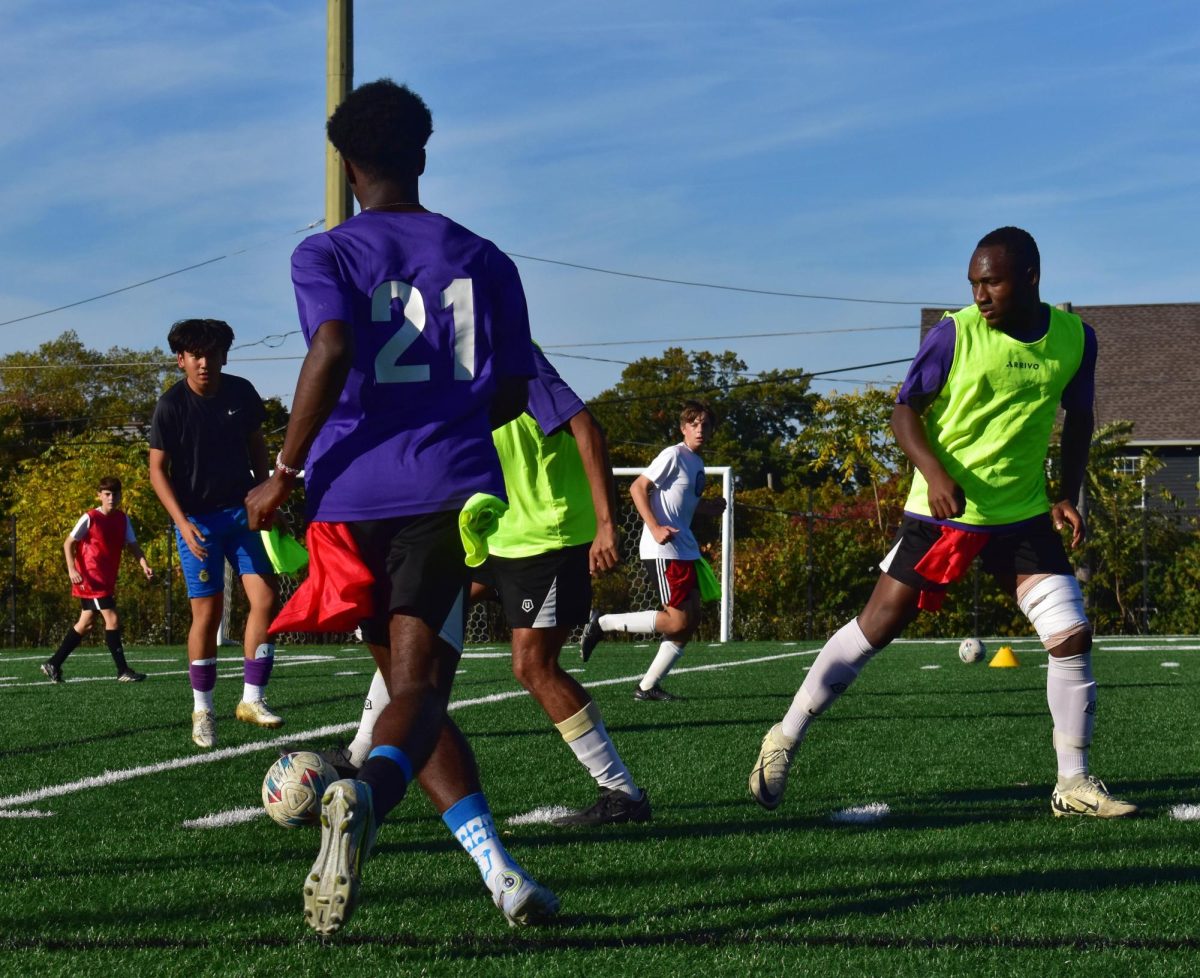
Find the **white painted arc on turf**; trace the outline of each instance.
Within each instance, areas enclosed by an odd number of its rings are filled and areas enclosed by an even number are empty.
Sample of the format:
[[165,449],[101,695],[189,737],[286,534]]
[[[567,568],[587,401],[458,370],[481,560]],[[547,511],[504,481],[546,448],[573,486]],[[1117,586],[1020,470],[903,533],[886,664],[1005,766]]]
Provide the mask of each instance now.
[[0,818],[8,818],[12,819],[21,818],[46,818],[53,817],[54,813],[35,809],[8,809],[0,808]]
[[299,737],[316,737],[333,735],[357,727],[357,721],[346,723],[329,725],[289,736],[254,742],[161,762],[118,771],[111,771],[59,785],[51,786],[16,795],[0,798],[0,809],[69,794],[93,788],[98,788],[144,776],[195,766],[266,750],[276,750],[281,746],[292,742]]
[[[357,728],[357,720],[297,732],[263,741],[257,741],[233,747],[221,748],[205,753],[80,779],[67,783],[0,798],[0,809],[130,780],[143,776],[175,770],[266,750],[274,750],[283,745],[340,733]],[[712,664],[674,669],[673,674],[718,670],[816,654],[817,650],[791,652]],[[470,706],[487,704],[529,695],[523,688],[485,696],[451,702],[448,709],[455,710]],[[640,674],[582,684],[588,688],[634,682],[641,678]]]
[[185,828],[221,828],[252,821],[260,817],[266,817],[266,810],[261,806],[245,807],[234,809],[208,816],[186,820],[181,825]]

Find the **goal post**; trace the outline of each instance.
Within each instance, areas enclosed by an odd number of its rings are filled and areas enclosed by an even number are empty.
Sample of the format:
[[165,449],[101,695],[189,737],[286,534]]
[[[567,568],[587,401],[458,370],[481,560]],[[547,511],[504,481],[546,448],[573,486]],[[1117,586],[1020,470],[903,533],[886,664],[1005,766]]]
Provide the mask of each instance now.
[[[720,553],[717,568],[721,593],[719,601],[720,617],[719,641],[730,642],[732,635],[733,588],[733,553],[734,549],[733,520],[734,489],[733,470],[728,466],[705,466],[706,482],[720,477],[721,495],[727,505],[720,519],[719,547]],[[619,509],[624,515],[620,518],[621,546],[623,559],[635,565],[640,565],[639,548],[642,521],[623,486],[618,484]],[[614,477],[631,481],[644,472],[644,468],[613,467]],[[651,601],[657,604],[657,595],[651,592]]]

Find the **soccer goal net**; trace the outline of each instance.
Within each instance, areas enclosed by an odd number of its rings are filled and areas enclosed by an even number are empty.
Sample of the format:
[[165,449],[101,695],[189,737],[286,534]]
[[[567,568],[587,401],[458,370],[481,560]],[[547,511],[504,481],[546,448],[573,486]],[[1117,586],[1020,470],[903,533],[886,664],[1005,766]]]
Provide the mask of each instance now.
[[[643,570],[638,552],[642,523],[629,495],[629,487],[643,468],[613,468],[617,491],[617,516],[621,562],[612,572],[593,580],[593,606],[608,612],[656,609],[661,603],[656,587]],[[724,642],[731,640],[733,605],[733,480],[731,467],[705,467],[707,483],[718,483],[727,505],[720,519],[697,518],[692,526],[705,555],[719,579],[721,593],[718,603],[705,605],[699,636]],[[486,601],[470,608],[465,639],[471,644],[508,643],[511,633],[499,605]],[[246,610],[244,598],[228,566],[226,570],[225,615],[220,631],[222,640],[232,643],[241,638]],[[324,644],[355,641],[354,632],[322,634],[290,633],[278,636],[281,645]],[[303,571],[300,576],[283,575],[279,578],[281,602],[286,602],[303,580]],[[578,628],[570,639],[578,641]]]

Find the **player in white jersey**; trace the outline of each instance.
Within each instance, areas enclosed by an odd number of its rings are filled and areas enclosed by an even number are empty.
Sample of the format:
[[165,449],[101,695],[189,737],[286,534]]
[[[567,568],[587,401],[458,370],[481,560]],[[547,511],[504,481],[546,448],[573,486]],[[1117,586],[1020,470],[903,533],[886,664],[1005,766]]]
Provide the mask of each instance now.
[[704,463],[699,452],[718,423],[711,409],[697,401],[687,401],[680,415],[682,442],[664,449],[630,487],[630,495],[644,522],[639,551],[648,575],[657,585],[663,608],[622,614],[602,614],[594,610],[581,638],[581,652],[585,663],[606,632],[662,633],[663,639],[655,658],[633,693],[638,701],[666,701],[680,698],[665,691],[660,683],[679,659],[699,623],[701,602],[696,566],[701,555],[690,525],[695,514],[717,516],[724,512],[726,504],[724,498],[702,499],[705,483]]

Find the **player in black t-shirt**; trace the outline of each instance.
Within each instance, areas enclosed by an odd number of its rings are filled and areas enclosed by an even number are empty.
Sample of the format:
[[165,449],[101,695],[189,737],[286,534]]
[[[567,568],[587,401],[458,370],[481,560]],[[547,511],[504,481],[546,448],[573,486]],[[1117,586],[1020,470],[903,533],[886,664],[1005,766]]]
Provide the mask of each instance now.
[[258,533],[249,530],[244,502],[246,492],[269,476],[268,454],[261,426],[266,414],[261,398],[248,380],[221,373],[235,334],[227,323],[218,320],[190,319],[174,323],[167,339],[185,376],[159,398],[152,420],[149,457],[150,479],[159,499],[175,523],[177,546],[190,597],[192,621],[188,639],[189,675],[194,696],[192,740],[207,749],[217,744],[213,694],[216,679],[217,633],[223,612],[225,560],[240,574],[250,607],[244,633],[244,692],[234,714],[241,721],[268,728],[281,727],[283,719],[270,710],[263,696],[273,664],[274,646],[266,633],[277,604],[276,578]]

